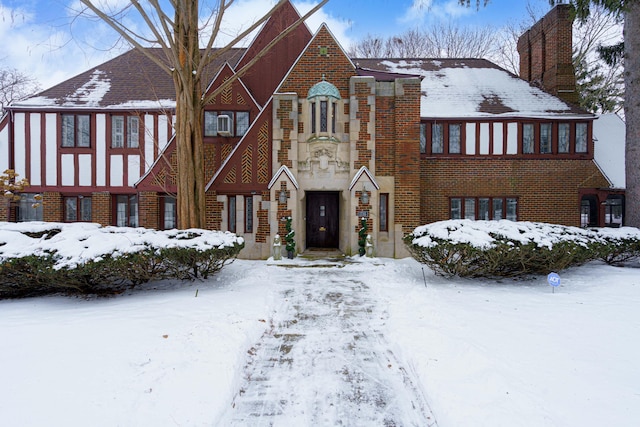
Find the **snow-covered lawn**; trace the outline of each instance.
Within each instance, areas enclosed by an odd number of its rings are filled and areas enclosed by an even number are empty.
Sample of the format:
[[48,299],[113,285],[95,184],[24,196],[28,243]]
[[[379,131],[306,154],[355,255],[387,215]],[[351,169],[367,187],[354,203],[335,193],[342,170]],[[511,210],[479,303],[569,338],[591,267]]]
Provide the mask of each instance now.
[[[640,417],[640,269],[617,268],[595,263],[561,273],[562,284],[553,293],[544,276],[532,281],[445,279],[434,275],[423,267],[413,260],[375,259],[342,267],[370,287],[372,295],[388,314],[384,331],[395,352],[416,375],[440,426],[636,426]],[[277,262],[236,260],[207,282],[153,284],[124,296],[107,299],[86,299],[51,297],[0,302],[0,418],[5,426],[214,426],[236,395],[248,350],[262,335],[283,299],[281,283],[299,270],[276,266]],[[322,269],[318,268],[318,286],[322,286]]]

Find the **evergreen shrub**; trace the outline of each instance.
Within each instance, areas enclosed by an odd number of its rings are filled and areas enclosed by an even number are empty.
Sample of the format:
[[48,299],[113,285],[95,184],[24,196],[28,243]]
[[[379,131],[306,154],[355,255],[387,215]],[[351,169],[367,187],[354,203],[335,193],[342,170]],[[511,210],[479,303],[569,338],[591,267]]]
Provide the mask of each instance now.
[[433,269],[436,274],[444,276],[475,277],[518,277],[536,274],[546,274],[582,264],[599,259],[610,264],[619,264],[640,257],[640,230],[629,227],[617,229],[586,229],[534,222],[450,220],[438,222],[418,227],[404,239],[408,249],[415,259]]
[[244,245],[243,239],[231,233],[195,229],[183,231],[179,230],[158,231],[141,228],[101,227],[97,224],[78,223],[72,224],[44,223],[0,223],[0,299],[28,297],[50,294],[81,295],[108,295],[117,294],[146,282],[169,279],[185,280],[206,279],[235,259]]

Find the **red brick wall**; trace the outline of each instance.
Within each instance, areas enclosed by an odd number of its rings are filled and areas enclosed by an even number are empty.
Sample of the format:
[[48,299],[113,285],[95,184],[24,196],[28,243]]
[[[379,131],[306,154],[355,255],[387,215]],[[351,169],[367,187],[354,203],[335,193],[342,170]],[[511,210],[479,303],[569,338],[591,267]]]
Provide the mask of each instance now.
[[[342,97],[346,97],[349,92],[349,78],[356,74],[353,66],[325,26],[323,27],[315,37],[279,90],[280,93],[293,92],[298,93],[300,97],[306,97],[310,88],[324,78],[338,88]],[[326,48],[326,54],[322,53]]]
[[159,202],[158,194],[155,192],[140,192],[138,204],[139,208],[139,225],[146,228],[157,229],[159,228]]
[[112,224],[112,217],[111,202],[112,198],[110,193],[106,192],[97,192],[92,194],[92,221],[100,224],[104,226]]
[[394,114],[395,102],[395,98],[390,96],[376,96],[376,149],[375,153],[376,169],[376,176],[393,176],[395,169],[394,165],[395,149],[395,118]]
[[576,90],[575,71],[572,64],[572,20],[570,6],[566,4],[560,4],[555,7],[529,30],[519,38],[517,47],[520,57],[520,77],[528,81],[537,82],[547,91],[569,102],[578,103],[578,95]]
[[44,192],[42,195],[43,197],[42,201],[43,205],[43,221],[50,222],[63,222],[64,218],[63,205],[63,200],[62,195],[58,192]]
[[286,165],[288,168],[292,168],[292,162],[289,158],[289,151],[292,146],[292,144],[290,136],[294,126],[294,121],[291,119],[290,114],[293,110],[293,101],[290,99],[280,99],[277,107],[276,114],[277,119],[280,121],[280,127],[282,130],[282,139],[280,148],[277,153],[277,162],[282,165]]
[[421,224],[449,219],[449,197],[518,197],[518,220],[547,222],[566,225],[579,226],[580,188],[605,188],[609,185],[592,160],[521,160],[495,159],[447,159],[425,159],[421,161],[422,207]]
[[[395,115],[395,173],[395,223],[401,224],[404,232],[409,232],[419,225],[421,212],[420,199],[421,192],[420,171],[420,103],[421,89],[419,79],[405,79],[396,82]],[[398,88],[399,83],[403,85],[402,90]]]
[[370,167],[370,161],[372,158],[372,153],[368,146],[368,142],[372,139],[372,135],[368,131],[368,126],[370,121],[371,107],[368,102],[369,97],[372,93],[371,87],[372,81],[367,81],[363,82],[355,82],[353,95],[357,98],[357,108],[356,117],[360,123],[360,128],[358,133],[358,137],[356,141],[356,159],[354,163],[354,170],[358,170],[363,166]]
[[213,191],[205,193],[205,203],[206,207],[205,218],[206,228],[210,230],[221,230],[222,216],[223,203],[217,200],[217,192]]
[[[262,203],[260,203],[257,212],[258,222],[255,239],[256,243],[266,243],[268,237],[270,233],[269,216],[269,209],[262,209]],[[270,201],[270,192],[267,190],[262,192],[262,200],[266,202]]]

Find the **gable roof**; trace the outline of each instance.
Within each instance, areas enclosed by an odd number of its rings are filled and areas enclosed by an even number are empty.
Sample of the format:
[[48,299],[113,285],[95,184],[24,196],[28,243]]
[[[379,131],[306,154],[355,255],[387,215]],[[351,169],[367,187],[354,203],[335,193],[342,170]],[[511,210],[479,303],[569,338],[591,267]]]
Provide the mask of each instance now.
[[408,74],[412,77],[418,76],[422,77],[421,118],[480,118],[487,117],[498,118],[502,117],[555,118],[593,118],[594,115],[583,110],[541,90],[489,61],[482,59],[352,59],[359,68],[358,73],[362,75],[370,75],[383,80],[396,74]]
[[[175,91],[172,78],[140,51],[133,49],[34,96],[12,104],[9,108],[46,108],[50,109],[63,108],[94,109],[98,108],[144,110],[154,109],[175,108]],[[205,87],[225,62],[235,65],[245,49],[231,49],[212,62],[208,67],[202,79]],[[146,48],[159,58],[163,58],[163,51],[159,48]]]

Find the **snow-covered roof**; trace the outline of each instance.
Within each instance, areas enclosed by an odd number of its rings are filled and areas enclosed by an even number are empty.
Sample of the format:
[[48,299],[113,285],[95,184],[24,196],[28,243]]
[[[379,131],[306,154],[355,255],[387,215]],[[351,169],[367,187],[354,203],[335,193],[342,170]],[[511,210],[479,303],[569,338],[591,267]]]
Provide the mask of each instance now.
[[626,188],[625,171],[625,123],[620,117],[615,114],[605,114],[600,116],[594,121],[593,128],[593,134],[595,142],[594,159],[596,163],[609,181],[612,188],[617,188],[622,189]]
[[593,117],[593,115],[554,96],[549,94],[490,62],[482,59],[353,59],[360,68],[358,74],[375,76],[380,72],[418,76],[422,77],[421,118],[482,118],[517,117],[544,118],[561,116],[565,118]]
[[[175,91],[172,78],[148,57],[135,48],[127,52],[42,92],[34,96],[12,103],[9,109],[57,109],[64,108],[83,109],[142,110],[175,108]],[[226,61],[234,65],[245,49],[232,49],[212,62],[205,71],[204,85],[208,84],[210,80]],[[164,55],[161,49],[150,48],[146,49],[162,61]]]

